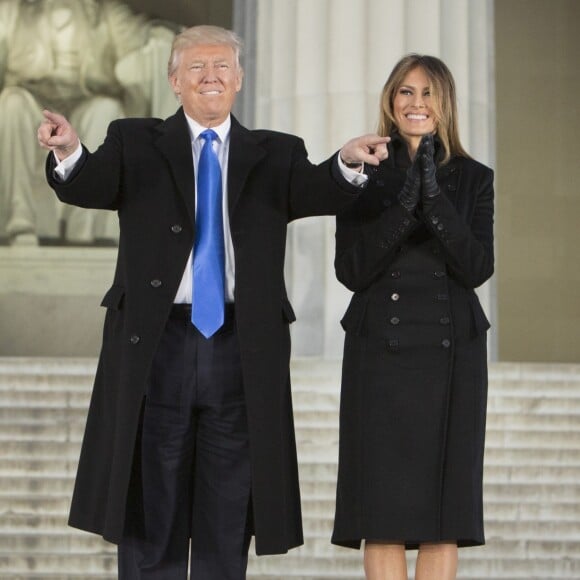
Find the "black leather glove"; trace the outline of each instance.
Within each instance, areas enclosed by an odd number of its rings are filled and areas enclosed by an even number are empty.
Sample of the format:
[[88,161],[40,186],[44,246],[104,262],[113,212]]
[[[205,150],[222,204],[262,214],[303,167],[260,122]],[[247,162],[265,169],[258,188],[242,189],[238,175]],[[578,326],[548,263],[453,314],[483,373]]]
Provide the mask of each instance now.
[[421,173],[417,160],[415,160],[407,170],[406,179],[403,186],[398,195],[398,200],[401,205],[410,212],[413,212],[417,207],[420,197]]
[[429,134],[423,136],[419,145],[416,158],[418,158],[421,170],[421,196],[423,204],[423,208],[426,209],[442,194],[436,179],[436,167],[434,159],[434,144],[433,135]]

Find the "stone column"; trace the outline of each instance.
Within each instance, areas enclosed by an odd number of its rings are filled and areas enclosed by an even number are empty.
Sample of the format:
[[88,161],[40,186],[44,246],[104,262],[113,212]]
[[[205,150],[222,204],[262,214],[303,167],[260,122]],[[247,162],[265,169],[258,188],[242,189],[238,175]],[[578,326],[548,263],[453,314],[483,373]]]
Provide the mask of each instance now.
[[[304,138],[312,161],[321,162],[351,137],[375,131],[378,119],[379,97],[383,84],[396,61],[408,51],[439,55],[449,66],[457,81],[462,141],[475,158],[493,166],[494,137],[493,60],[493,0],[474,2],[466,0],[289,0],[283,2],[257,0],[258,30],[256,53],[256,108],[255,125],[294,133]],[[334,278],[334,218],[311,218],[292,225],[289,234],[286,269],[289,294],[300,319],[293,329],[294,354],[340,357],[343,337],[338,321],[348,302],[349,294]],[[495,305],[491,284],[479,291],[484,306],[493,318]]]

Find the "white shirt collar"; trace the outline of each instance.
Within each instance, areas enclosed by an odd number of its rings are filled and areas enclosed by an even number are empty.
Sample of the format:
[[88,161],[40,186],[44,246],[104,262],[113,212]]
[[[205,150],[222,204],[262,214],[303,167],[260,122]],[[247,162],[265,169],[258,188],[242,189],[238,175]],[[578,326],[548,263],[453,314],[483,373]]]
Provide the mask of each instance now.
[[[228,115],[225,121],[219,125],[211,128],[218,136],[221,143],[225,143],[230,131],[231,125],[231,115]],[[207,127],[203,126],[186,114],[185,115],[188,124],[189,130],[192,141],[195,141],[203,131],[207,130]]]

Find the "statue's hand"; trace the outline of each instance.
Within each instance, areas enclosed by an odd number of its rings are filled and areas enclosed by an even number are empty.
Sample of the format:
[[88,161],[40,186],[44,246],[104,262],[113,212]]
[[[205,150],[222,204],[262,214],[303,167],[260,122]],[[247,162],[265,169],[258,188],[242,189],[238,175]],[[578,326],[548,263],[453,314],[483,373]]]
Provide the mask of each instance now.
[[54,151],[57,156],[61,161],[72,154],[76,150],[79,145],[79,139],[77,133],[64,116],[47,110],[43,110],[44,119],[37,132],[38,141],[41,147]]

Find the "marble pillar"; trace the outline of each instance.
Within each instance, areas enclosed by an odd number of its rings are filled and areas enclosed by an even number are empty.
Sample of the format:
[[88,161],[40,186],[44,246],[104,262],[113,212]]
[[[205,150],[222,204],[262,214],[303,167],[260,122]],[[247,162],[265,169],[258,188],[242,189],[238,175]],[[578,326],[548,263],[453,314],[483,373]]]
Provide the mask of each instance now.
[[[449,66],[455,77],[458,90],[461,135],[464,144],[474,157],[493,167],[494,163],[493,8],[493,0],[353,0],[257,0],[256,92],[254,125],[294,133],[303,137],[313,162],[322,161],[353,136],[375,131],[378,120],[379,96],[385,80],[396,61],[407,52],[426,53],[441,57]],[[334,218],[310,218],[290,225],[286,266],[288,291],[299,318],[293,329],[293,348],[296,355],[340,357],[343,339],[339,321],[351,295],[334,279]],[[494,285],[492,281],[479,290],[483,305],[493,320],[495,313]],[[492,333],[490,346],[493,359],[495,351],[495,339]]]

